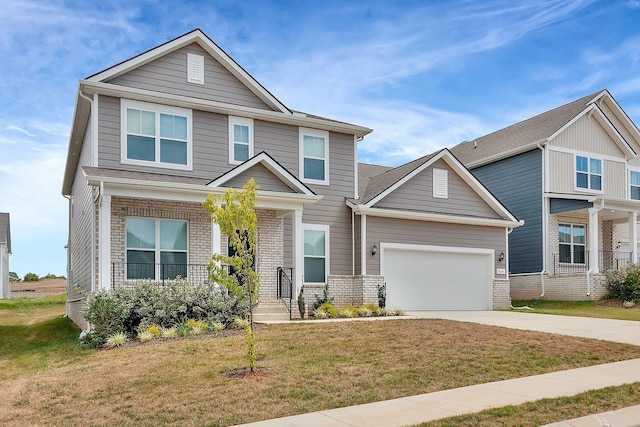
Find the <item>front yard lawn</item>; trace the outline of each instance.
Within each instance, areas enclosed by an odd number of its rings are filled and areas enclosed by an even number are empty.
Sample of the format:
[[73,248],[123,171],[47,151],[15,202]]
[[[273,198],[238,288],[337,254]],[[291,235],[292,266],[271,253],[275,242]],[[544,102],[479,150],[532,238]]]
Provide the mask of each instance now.
[[234,336],[157,342],[105,351],[78,350],[76,346],[78,332],[67,319],[38,317],[37,310],[31,312],[39,321],[9,324],[20,315],[18,309],[4,310],[0,303],[0,385],[3,397],[0,401],[0,425],[204,425],[223,426],[382,400],[493,381],[640,357],[640,348],[628,345],[441,320],[401,320],[273,325],[256,331],[258,365],[267,374],[251,378],[229,377],[229,372],[246,366],[244,336]]
[[528,306],[533,310],[520,310],[523,312],[587,317],[604,318],[622,320],[629,320],[640,321],[640,304],[630,308],[624,308],[620,300],[580,301],[559,301],[537,300],[527,300],[523,301],[512,301],[512,307],[519,307]]

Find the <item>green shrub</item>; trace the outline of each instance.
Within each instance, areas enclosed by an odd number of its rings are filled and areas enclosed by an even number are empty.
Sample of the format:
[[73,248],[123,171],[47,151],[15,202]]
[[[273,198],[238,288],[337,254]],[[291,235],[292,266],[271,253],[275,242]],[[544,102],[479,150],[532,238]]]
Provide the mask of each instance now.
[[126,327],[128,312],[115,295],[107,291],[100,291],[89,296],[88,302],[88,306],[85,317],[91,328],[89,332],[84,334],[81,338],[81,345],[90,348],[97,348],[104,344],[109,336],[120,333],[128,333]]
[[636,301],[640,300],[640,265],[636,264],[628,264],[626,267],[620,270],[614,269],[609,269],[605,270],[605,278],[609,293],[609,297],[614,298],[618,298],[624,301]]
[[348,305],[338,310],[338,317],[345,318],[351,318],[358,317],[358,308],[352,305]]
[[119,332],[108,337],[106,341],[106,345],[111,348],[113,348],[121,346],[128,340],[127,335],[121,332]]
[[326,310],[321,307],[318,307],[314,312],[314,314],[315,318],[320,319],[325,319],[329,317],[326,311]]
[[369,315],[374,316],[378,316],[380,308],[375,304],[366,304],[361,307],[361,308],[365,308],[369,310],[372,313]]
[[322,297],[316,295],[314,304],[313,305],[314,312],[322,305],[327,303],[332,304],[333,302],[333,298],[329,298],[328,292],[329,294],[328,283],[326,283],[323,292]]
[[298,297],[298,301],[297,299],[299,311],[302,319],[304,319],[306,312],[306,308],[304,296],[304,292],[303,294],[304,289],[301,287]]
[[325,312],[328,318],[334,318],[338,317],[338,310],[334,307],[332,303],[328,302],[325,303],[321,305],[320,305],[316,311],[316,317],[318,317],[317,315],[317,311],[321,311]]
[[357,312],[360,317],[370,317],[374,315],[371,309],[367,306],[365,306],[363,305],[357,309]]
[[386,282],[385,284],[378,286],[378,307],[382,309],[386,308]]
[[26,282],[31,282],[38,281],[40,280],[39,276],[35,273],[28,272],[27,275],[26,273],[23,280]]

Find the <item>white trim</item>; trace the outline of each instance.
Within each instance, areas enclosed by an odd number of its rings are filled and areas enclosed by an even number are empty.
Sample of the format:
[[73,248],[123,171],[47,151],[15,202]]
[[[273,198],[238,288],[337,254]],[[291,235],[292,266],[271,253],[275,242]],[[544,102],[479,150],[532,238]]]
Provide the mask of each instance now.
[[208,188],[220,187],[232,179],[242,174],[257,164],[261,164],[285,183],[289,187],[302,194],[315,196],[315,193],[286,169],[283,167],[265,152],[264,151],[252,158],[207,184]]
[[[563,147],[557,146],[547,146],[549,151],[559,152],[568,154],[579,155],[585,157],[591,157],[613,162],[626,164],[628,162],[624,158],[590,152]],[[574,167],[575,170],[575,164]]]
[[366,270],[367,265],[366,261],[367,257],[367,250],[366,246],[367,236],[367,215],[362,213],[361,218],[361,227],[360,234],[361,240],[360,244],[361,248],[361,275],[367,275],[367,268]]
[[[299,129],[299,178],[302,182],[311,184],[322,185],[329,185],[329,169],[330,171],[329,144],[330,144],[328,131],[301,127]],[[310,159],[321,160],[324,162],[324,179],[321,180],[308,178],[304,178],[304,159],[306,158],[304,155],[304,137],[307,136],[316,137],[324,139],[324,159],[309,157]]]
[[215,254],[221,254],[221,232],[220,227],[218,223],[211,221],[212,227],[212,253]]
[[434,198],[439,198],[448,199],[448,170],[444,169],[439,169],[434,167],[432,170],[433,175],[432,179],[433,195]]
[[632,260],[634,264],[637,263],[638,257],[638,252],[637,248],[638,242],[637,234],[638,230],[638,223],[637,225],[638,217],[638,213],[634,211],[629,212],[629,242],[631,253]]
[[[325,224],[318,224],[302,223],[302,247],[304,248],[304,236],[304,231],[308,230],[311,231],[323,231],[325,234],[325,252],[324,256],[325,262],[325,282],[321,283],[327,283],[327,278],[330,273],[330,226]],[[304,272],[302,272],[303,278],[303,283],[308,284],[317,284],[321,282],[304,282]],[[302,254],[303,270],[304,270],[304,249],[303,250]]]
[[[254,119],[234,116],[229,116],[228,120],[229,124],[228,128],[229,150],[229,164],[238,165],[250,159],[254,156]],[[248,129],[248,158],[240,161],[235,160],[235,144],[238,143],[244,145],[244,143],[236,142],[234,139],[235,135],[234,128],[235,125],[246,126]]]
[[193,31],[161,45],[114,66],[100,72],[86,79],[92,82],[99,82],[109,80],[126,73],[145,64],[149,63],[169,53],[195,42],[199,45],[226,69],[237,78],[252,92],[268,105],[282,113],[292,115],[292,112],[270,93],[268,91],[200,30]]
[[599,198],[595,195],[577,194],[570,194],[560,193],[544,192],[543,195],[544,198],[556,198],[560,199],[581,200],[591,202],[593,202]]
[[[627,166],[626,171],[626,178],[625,176],[627,199],[631,201],[635,201],[640,200],[640,199],[632,199],[631,196],[631,173],[633,172],[640,173],[640,167],[634,166]],[[634,186],[638,187],[638,184]]]
[[353,138],[354,140],[354,195],[353,199],[359,199],[359,174],[358,151],[358,138],[354,134]]
[[109,195],[101,194],[99,206],[99,290],[104,290],[109,289],[111,278],[111,262],[110,258],[111,252],[111,196]]
[[99,95],[94,93],[93,98],[91,117],[91,136],[92,152],[93,156],[92,161],[92,166],[98,166],[99,159],[98,154],[99,154],[98,143],[98,130],[99,126],[98,119],[99,115],[98,114],[99,106],[98,102]]
[[[127,164],[168,169],[186,170],[191,171],[193,167],[192,110],[164,105],[154,104],[126,99],[121,99],[120,140],[120,158],[122,164]],[[127,108],[147,111],[155,113],[155,161],[150,161],[131,159],[127,158]],[[164,113],[179,116],[186,117],[187,121],[186,159],[187,161],[186,165],[161,162],[160,143],[160,114]]]
[[304,261],[304,239],[302,217],[303,212],[302,208],[294,210],[293,216],[293,259],[294,283],[296,290],[296,296],[298,295],[303,285]]
[[187,82],[202,85],[204,85],[205,70],[204,69],[204,56],[191,53],[187,53]]
[[524,225],[524,221],[485,218],[477,217],[458,216],[449,214],[443,214],[426,212],[404,211],[392,209],[378,208],[370,208],[363,205],[356,205],[352,210],[358,215],[364,215],[389,218],[403,219],[436,222],[456,224],[474,225],[500,227],[516,228]]

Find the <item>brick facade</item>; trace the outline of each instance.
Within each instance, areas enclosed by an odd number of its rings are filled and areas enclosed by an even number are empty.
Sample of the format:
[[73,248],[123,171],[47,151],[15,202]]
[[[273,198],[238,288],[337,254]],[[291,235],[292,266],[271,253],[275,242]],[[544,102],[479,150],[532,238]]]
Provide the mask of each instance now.
[[502,310],[511,308],[510,281],[509,279],[493,279],[493,310]]
[[[339,308],[349,305],[359,306],[365,304],[373,304],[378,305],[378,287],[384,285],[384,277],[377,275],[356,276],[340,275],[327,275],[329,296],[333,301],[334,305]],[[304,284],[304,290],[305,304],[307,309],[307,313],[311,315],[316,296],[322,297],[325,285],[323,284]]]
[[283,218],[277,216],[274,210],[257,209],[256,212],[258,219],[258,231],[257,233],[258,241],[256,253],[256,270],[260,275],[261,284],[260,285],[259,301],[269,302],[273,302],[277,301],[277,268],[283,266],[284,260],[283,225]]
[[[604,274],[593,274],[589,276],[590,286],[590,292],[587,296],[587,276],[584,272],[583,274],[567,275],[544,275],[544,294],[543,299],[550,300],[582,301],[589,300],[596,300],[606,295],[607,291]],[[542,278],[540,274],[532,274],[528,275],[523,275],[511,276],[511,298],[514,300],[520,300],[541,299],[542,285]]]

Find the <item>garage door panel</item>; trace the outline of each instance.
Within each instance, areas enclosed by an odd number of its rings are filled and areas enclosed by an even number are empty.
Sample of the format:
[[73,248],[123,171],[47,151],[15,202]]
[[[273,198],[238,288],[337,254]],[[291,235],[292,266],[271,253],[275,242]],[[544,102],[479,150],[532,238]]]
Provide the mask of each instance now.
[[492,268],[492,258],[489,253],[479,253],[426,250],[414,250],[391,248],[384,248],[384,274],[387,285],[387,306],[391,308],[402,308],[406,310],[484,310],[491,309]]

